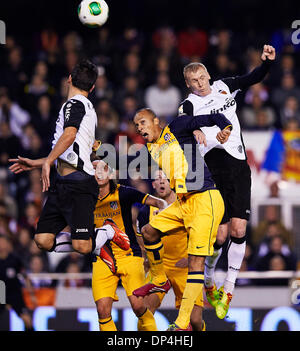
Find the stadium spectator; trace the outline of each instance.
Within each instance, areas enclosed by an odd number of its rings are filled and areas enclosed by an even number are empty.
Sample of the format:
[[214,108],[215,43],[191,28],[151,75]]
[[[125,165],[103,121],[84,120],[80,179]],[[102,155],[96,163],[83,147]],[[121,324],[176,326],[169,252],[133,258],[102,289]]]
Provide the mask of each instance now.
[[246,94],[245,99],[246,104],[241,110],[241,123],[243,128],[248,129],[267,129],[273,126],[276,120],[276,116],[275,111],[271,107],[267,105],[268,98],[268,94],[266,90],[262,84],[256,84],[250,88]]
[[12,97],[16,98],[20,98],[21,94],[22,87],[28,79],[29,74],[24,63],[24,61],[21,47],[17,46],[14,46],[8,49],[7,56],[7,61],[1,69],[0,80],[0,86],[4,86],[7,87]]
[[116,72],[115,79],[116,83],[121,85],[124,80],[124,78],[130,75],[133,75],[137,77],[140,83],[142,83],[144,79],[144,77],[141,66],[141,60],[139,55],[133,52],[129,52],[125,57],[123,61],[123,64],[117,64],[119,65],[115,68]]
[[208,49],[208,36],[206,32],[192,25],[187,28],[178,34],[178,50],[185,65],[190,62],[191,62],[191,58],[197,56],[200,62],[206,54]]
[[289,96],[285,101],[283,106],[280,110],[280,118],[282,126],[285,126],[289,120],[293,119],[297,120],[300,125],[300,112],[299,101],[296,97],[292,96]]
[[[275,235],[277,236],[272,237],[269,243],[268,247],[269,251],[262,257],[258,258],[256,263],[253,267],[258,271],[263,271],[276,270],[280,271],[289,270],[296,270],[297,264],[296,256],[295,255],[286,244],[284,244],[282,237],[279,235]],[[277,278],[275,279],[270,279],[264,280],[259,284],[266,285],[288,285],[288,279],[283,279]]]
[[[36,274],[40,273],[44,273],[48,272],[44,264],[43,260],[40,255],[33,255],[30,259],[29,264],[29,268],[27,272],[28,273],[32,273]],[[32,285],[36,288],[49,287],[53,284],[51,279],[37,278],[33,277],[35,278],[31,278]]]
[[122,110],[122,106],[120,104],[128,95],[133,96],[136,100],[139,109],[140,108],[144,105],[144,95],[142,90],[139,85],[139,81],[137,77],[134,75],[130,75],[126,77],[125,77],[123,82],[123,86],[119,89],[117,90],[115,98],[115,105],[118,106],[119,110]]
[[112,106],[109,100],[105,99],[101,99],[96,106],[96,110],[98,118],[98,124],[96,130],[96,139],[101,141],[102,143],[106,143],[111,142],[118,128],[119,117],[117,113]]
[[15,200],[8,192],[8,187],[7,183],[3,182],[0,182],[0,202],[2,202],[5,206],[7,210],[7,215],[11,218],[17,219],[18,217],[18,206]]
[[105,73],[103,71],[103,73],[99,75],[95,85],[95,95],[97,99],[106,99],[110,101],[112,101],[114,96],[114,91],[113,87],[111,83],[108,79]]
[[165,73],[160,73],[157,78],[156,84],[151,86],[146,89],[145,94],[145,99],[146,105],[150,108],[161,118],[169,119],[176,116],[178,107],[182,97],[179,89],[171,84],[169,76]]
[[8,123],[12,133],[16,136],[20,138],[22,135],[22,129],[30,120],[30,116],[28,112],[21,108],[19,104],[11,99],[9,93],[7,89],[2,87],[0,90],[0,123],[4,122]]
[[284,239],[290,247],[294,247],[294,239],[290,231],[286,229],[284,225],[281,220],[280,209],[277,205],[268,205],[264,208],[264,212],[262,220],[258,224],[256,228],[253,228],[251,236],[252,243],[257,246],[264,240],[277,234],[281,234]]
[[278,108],[279,108],[283,107],[284,103],[289,96],[294,96],[299,102],[300,98],[300,90],[296,85],[295,77],[291,74],[287,73],[282,76],[282,77],[280,86],[274,89],[274,90],[271,97],[272,103]]
[[16,239],[17,239],[16,243],[14,247],[14,250],[16,254],[22,261],[25,268],[27,269],[30,267],[28,267],[31,255],[30,251],[30,247],[32,243],[32,239],[30,231],[26,228],[24,227],[20,227],[17,232]]
[[37,108],[35,112],[31,116],[31,123],[34,128],[41,138],[43,143],[43,147],[45,147],[48,151],[51,146],[50,140],[52,135],[55,128],[55,124],[57,117],[53,112],[51,100],[48,95],[43,95],[38,98],[37,104]]
[[0,235],[0,280],[4,281],[6,289],[6,300],[7,304],[0,304],[0,314],[6,307],[10,306],[24,322],[26,331],[33,331],[32,323],[32,319],[28,309],[23,298],[22,289],[21,276],[23,280],[28,288],[30,293],[30,299],[33,305],[35,305],[35,298],[32,296],[33,292],[31,282],[27,279],[24,267],[19,257],[15,255],[13,251],[13,247],[12,242],[8,237]]

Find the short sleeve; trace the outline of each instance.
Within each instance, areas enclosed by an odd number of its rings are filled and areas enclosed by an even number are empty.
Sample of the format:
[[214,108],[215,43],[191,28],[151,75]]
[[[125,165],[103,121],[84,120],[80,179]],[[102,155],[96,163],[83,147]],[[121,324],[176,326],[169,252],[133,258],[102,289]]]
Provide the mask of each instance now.
[[191,116],[193,116],[194,112],[194,110],[192,102],[188,100],[184,100],[180,105],[178,109],[178,116],[186,115]]
[[77,100],[71,99],[65,105],[63,109],[64,119],[64,129],[68,127],[74,127],[78,129],[79,129],[81,123],[83,118],[85,115],[85,107],[83,103],[81,101]]

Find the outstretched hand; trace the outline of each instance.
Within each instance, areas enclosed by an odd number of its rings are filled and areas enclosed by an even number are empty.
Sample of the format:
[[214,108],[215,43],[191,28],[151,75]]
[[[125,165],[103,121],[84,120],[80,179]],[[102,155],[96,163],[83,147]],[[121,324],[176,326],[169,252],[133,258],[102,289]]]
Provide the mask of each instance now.
[[15,159],[8,159],[10,160],[8,161],[13,163],[9,168],[14,174],[18,174],[24,171],[29,171],[35,168],[34,160],[28,159],[30,158],[26,158],[19,156]]

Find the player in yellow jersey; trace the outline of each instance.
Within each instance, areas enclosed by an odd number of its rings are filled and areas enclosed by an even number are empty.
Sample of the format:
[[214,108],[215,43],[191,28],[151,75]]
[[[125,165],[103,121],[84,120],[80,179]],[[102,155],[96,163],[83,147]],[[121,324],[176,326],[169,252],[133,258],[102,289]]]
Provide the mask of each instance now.
[[192,117],[186,115],[176,119],[164,128],[161,127],[159,119],[151,109],[142,109],[134,116],[134,122],[138,133],[142,135],[147,142],[148,150],[152,158],[164,172],[170,181],[170,185],[177,195],[177,200],[152,219],[150,223],[143,227],[141,231],[143,235],[144,245],[149,259],[152,281],[133,292],[135,296],[144,296],[159,291],[167,292],[170,288],[170,284],[165,273],[163,262],[164,252],[164,246],[161,240],[162,233],[171,234],[181,228],[186,230],[189,236],[188,245],[188,274],[185,288],[178,316],[175,322],[169,326],[169,330],[191,330],[190,318],[196,298],[202,293],[204,277],[204,265],[205,257],[212,255],[218,227],[224,214],[224,204],[223,200],[199,151],[198,145],[193,136],[193,131],[202,127],[217,125],[220,129],[216,137],[220,143],[226,142],[231,132],[232,126],[229,120],[222,114],[201,115]]
[[120,279],[125,290],[133,310],[139,320],[138,327],[139,331],[153,331],[157,330],[155,320],[150,310],[146,308],[145,304],[143,299],[133,295],[132,292],[145,282],[145,275],[141,247],[140,249],[132,223],[132,217],[131,210],[134,203],[138,203],[150,205],[163,209],[167,203],[163,200],[141,192],[129,187],[117,185],[112,178],[112,174],[108,165],[103,161],[97,161],[95,177],[99,187],[99,195],[94,214],[94,220],[96,227],[101,227],[106,224],[116,225],[122,231],[128,235],[130,242],[130,248],[126,251],[120,249],[114,242],[109,242],[103,247],[97,260],[93,264],[92,287],[93,295],[97,308],[99,319],[100,331],[117,331],[116,327],[112,319],[111,314],[112,306],[113,302],[118,300],[116,293],[117,286]]
[[[171,236],[166,236],[162,237],[162,241],[165,251],[163,259],[165,271],[168,278],[171,283],[175,296],[175,307],[179,309],[186,283],[188,271],[187,232],[181,228],[177,233]],[[172,190],[165,174],[159,169],[155,174],[155,178],[152,185],[155,190],[155,194],[166,201],[169,205],[176,201],[176,194]],[[205,330],[205,324],[202,320],[203,296],[199,295],[195,303],[195,305],[191,314],[191,324],[194,331],[200,331]],[[137,236],[141,236],[140,232],[140,228],[149,223],[156,214],[158,209],[152,206],[145,205],[140,209],[137,221]],[[159,308],[166,293],[162,292],[145,296],[145,302],[147,306],[153,314]]]

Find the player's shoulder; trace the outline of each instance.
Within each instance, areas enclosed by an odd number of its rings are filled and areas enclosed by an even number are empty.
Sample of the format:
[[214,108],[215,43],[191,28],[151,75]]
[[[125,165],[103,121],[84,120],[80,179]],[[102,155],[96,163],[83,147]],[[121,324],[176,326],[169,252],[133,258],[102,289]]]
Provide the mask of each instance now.
[[69,99],[64,103],[63,108],[64,113],[71,112],[79,110],[85,110],[85,105],[84,101],[80,99],[80,95],[77,95]]
[[223,78],[217,80],[212,83],[211,88],[214,90],[226,89],[227,91],[228,87],[224,81]]
[[194,107],[193,101],[190,97],[191,93],[187,98],[180,103],[178,110],[178,116],[184,115],[188,115],[192,116],[193,115]]

